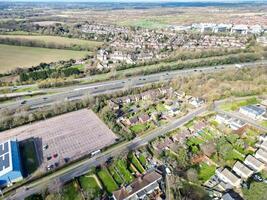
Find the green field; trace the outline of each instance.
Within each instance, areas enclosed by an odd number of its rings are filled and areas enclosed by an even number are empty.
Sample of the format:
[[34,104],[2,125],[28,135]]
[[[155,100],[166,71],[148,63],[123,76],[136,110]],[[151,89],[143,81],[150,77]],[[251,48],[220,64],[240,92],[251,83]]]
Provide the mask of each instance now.
[[73,181],[74,182],[68,183],[68,184],[64,186],[63,191],[63,195],[62,195],[64,200],[81,200],[83,199],[78,187],[78,184]]
[[116,164],[117,169],[119,170],[124,179],[127,183],[131,183],[132,182],[134,178],[127,168],[126,161],[121,159],[117,161]]
[[221,105],[220,106],[221,109],[225,111],[234,111],[239,109],[240,107],[249,105],[254,104],[256,104],[260,102],[256,97],[254,97],[244,100],[239,101],[227,102]]
[[86,175],[79,177],[79,180],[80,184],[84,191],[92,194],[92,196],[97,197],[101,195],[101,190],[98,184],[97,183],[97,182],[93,175],[87,174],[89,175]]
[[129,156],[129,158],[132,163],[140,173],[144,173],[145,171],[145,170],[135,155],[136,154],[131,153]]
[[17,40],[20,39],[29,41],[42,42],[47,45],[52,44],[59,47],[57,48],[59,48],[62,46],[70,47],[76,45],[86,49],[92,49],[101,45],[102,44],[101,42],[86,40],[79,39],[75,38],[71,38],[55,36],[51,36],[33,35],[27,35],[23,34],[19,35],[18,34],[14,34],[12,35],[0,35],[0,38],[5,38]]
[[213,165],[209,166],[208,164],[204,163],[203,162],[200,166],[199,171],[199,178],[204,182],[208,180],[209,178],[215,174],[216,166]]
[[111,193],[119,188],[118,187],[118,186],[106,168],[104,168],[100,170],[97,174],[98,176],[101,180],[106,190],[110,193]]
[[23,67],[25,68],[37,65],[43,62],[47,63],[51,62],[55,62],[61,60],[78,59],[83,57],[89,53],[90,52],[84,51],[78,51],[66,50],[52,49],[42,48],[17,46],[5,45],[0,44],[0,73],[1,73],[7,72],[14,69],[18,67]]

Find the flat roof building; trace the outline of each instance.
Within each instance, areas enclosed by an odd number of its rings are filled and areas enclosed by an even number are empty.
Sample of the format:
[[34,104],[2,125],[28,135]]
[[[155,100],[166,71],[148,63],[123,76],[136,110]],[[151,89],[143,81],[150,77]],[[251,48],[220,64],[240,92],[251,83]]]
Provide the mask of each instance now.
[[233,169],[233,171],[239,176],[244,179],[246,179],[250,177],[253,173],[253,171],[245,165],[243,164],[239,161],[238,161],[234,164]]
[[264,169],[264,163],[263,163],[253,156],[252,155],[248,155],[244,161],[245,164],[255,171],[258,172]]
[[2,142],[0,145],[0,185],[1,187],[6,186],[8,186],[15,182],[19,181],[23,179],[21,171],[21,166],[19,149],[18,146],[17,141],[13,140],[7,140],[9,141]]

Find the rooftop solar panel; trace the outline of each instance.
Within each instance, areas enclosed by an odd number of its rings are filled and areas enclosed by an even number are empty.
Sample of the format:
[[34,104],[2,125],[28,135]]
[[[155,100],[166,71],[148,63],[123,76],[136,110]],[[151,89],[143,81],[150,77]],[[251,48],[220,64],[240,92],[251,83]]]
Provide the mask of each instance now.
[[4,154],[9,152],[9,147],[8,142],[7,142],[0,144],[0,156],[2,156]]
[[11,166],[10,165],[9,153],[7,153],[1,156],[0,157],[0,171],[1,171]]

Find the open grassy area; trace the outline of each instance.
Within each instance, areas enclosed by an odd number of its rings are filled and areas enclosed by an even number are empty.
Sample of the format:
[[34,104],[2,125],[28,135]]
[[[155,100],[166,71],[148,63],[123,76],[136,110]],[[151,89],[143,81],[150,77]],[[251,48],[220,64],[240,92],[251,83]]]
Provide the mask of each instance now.
[[264,120],[260,122],[260,126],[261,125],[267,128],[267,120]]
[[199,169],[199,176],[200,180],[202,180],[204,182],[208,180],[211,176],[215,174],[216,166],[213,165],[209,166],[209,165],[205,163],[201,163],[203,164],[200,164]]
[[147,165],[147,161],[145,156],[143,155],[145,154],[141,154],[139,157],[139,160],[142,165],[145,166]]
[[145,131],[146,129],[146,124],[137,124],[132,126],[131,125],[130,130],[135,133],[139,133]]
[[246,100],[238,101],[228,102],[221,105],[220,108],[224,110],[225,111],[234,111],[238,109],[243,106],[251,105],[252,104],[256,104],[260,102],[256,97],[251,97],[253,98],[250,98]]
[[93,196],[97,197],[101,194],[101,190],[94,176],[90,174],[89,174],[79,177],[79,181],[81,186],[85,192],[92,193],[93,195]]
[[154,29],[164,28],[168,25],[166,24],[164,24],[160,19],[140,19],[136,21],[131,20],[123,22],[122,24],[127,26],[131,25],[129,26],[143,27],[141,28]]
[[18,67],[25,67],[23,68],[34,66],[39,64],[42,62],[48,63],[51,62],[55,62],[61,60],[78,59],[83,57],[89,53],[90,52],[84,51],[73,51],[69,50],[49,49],[45,48],[27,47],[18,46],[4,45],[0,44],[0,73],[7,72],[14,69]]
[[59,48],[63,46],[65,47],[69,47],[74,46],[74,45],[79,46],[85,49],[93,50],[94,48],[99,46],[102,44],[101,42],[85,40],[80,39],[63,37],[56,36],[52,36],[34,35],[27,35],[23,34],[19,35],[18,34],[14,34],[12,35],[0,35],[0,39],[3,38],[7,38],[11,40],[25,40],[29,41],[42,42],[47,45],[52,44],[58,47]]
[[110,166],[108,168],[110,173],[118,185],[120,185],[124,183],[123,179],[122,179],[121,175],[117,169],[116,170],[115,165]]
[[106,168],[104,168],[100,170],[97,174],[101,180],[106,190],[110,193],[118,189],[118,186],[112,177],[109,172]]
[[77,183],[73,181],[69,183],[63,187],[63,195],[62,195],[64,200],[81,200],[83,199],[78,187],[79,187]]
[[119,171],[123,177],[126,182],[126,183],[130,183],[132,182],[134,178],[127,168],[126,161],[121,159],[116,162],[116,166]]
[[32,173],[38,168],[39,164],[36,153],[35,145],[33,140],[28,140],[28,141],[21,143],[20,144],[20,150],[22,159],[23,173],[25,176],[30,174]]
[[145,170],[135,155],[136,154],[131,153],[129,156],[130,161],[131,161],[136,168],[140,173],[144,173],[145,171]]

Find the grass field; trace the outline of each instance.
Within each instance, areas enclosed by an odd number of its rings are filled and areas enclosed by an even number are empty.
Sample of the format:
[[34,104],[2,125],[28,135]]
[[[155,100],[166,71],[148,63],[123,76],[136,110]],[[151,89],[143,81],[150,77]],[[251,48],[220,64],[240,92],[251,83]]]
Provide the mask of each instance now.
[[199,178],[204,182],[208,180],[211,176],[215,174],[216,166],[213,165],[209,166],[208,164],[204,163],[203,162],[200,166],[199,171]]
[[43,62],[49,63],[50,62],[55,62],[61,60],[78,59],[83,57],[89,53],[90,52],[84,51],[74,51],[68,50],[50,49],[44,48],[26,47],[18,46],[4,45],[0,44],[0,73],[8,72],[9,71],[14,69],[18,67],[23,67],[25,68],[37,65]]
[[131,153],[133,154],[129,155],[129,158],[130,160],[136,168],[140,173],[144,173],[145,171],[145,170],[135,155],[136,154]]
[[220,104],[220,108],[224,110],[225,111],[234,111],[239,109],[240,107],[249,105],[254,104],[256,104],[260,102],[256,97],[251,97],[253,98],[250,98],[246,100],[238,101],[228,102],[221,105]]
[[83,199],[81,193],[79,191],[78,185],[74,181],[70,183],[68,183],[68,184],[64,186],[63,191],[63,195],[62,195],[64,200],[81,200]]
[[111,193],[119,188],[118,187],[118,186],[106,168],[104,168],[96,174],[98,175],[98,176],[101,180],[103,184],[104,185],[106,190],[110,193]]
[[44,44],[48,44],[52,43],[59,46],[62,45],[69,47],[74,45],[78,45],[82,47],[88,49],[86,48],[92,49],[101,45],[102,44],[101,42],[85,40],[80,39],[63,37],[56,36],[52,36],[34,35],[27,35],[23,34],[19,35],[18,34],[14,34],[12,35],[0,35],[0,38],[19,39],[21,39],[29,41],[40,41],[46,43]]
[[126,161],[121,159],[117,161],[116,164],[117,169],[119,170],[124,179],[127,183],[131,183],[132,182],[134,178],[127,168],[126,163]]
[[91,193],[96,197],[97,197],[101,194],[101,190],[98,185],[96,180],[92,175],[89,174],[79,177],[79,181],[81,185],[81,186],[85,192]]

